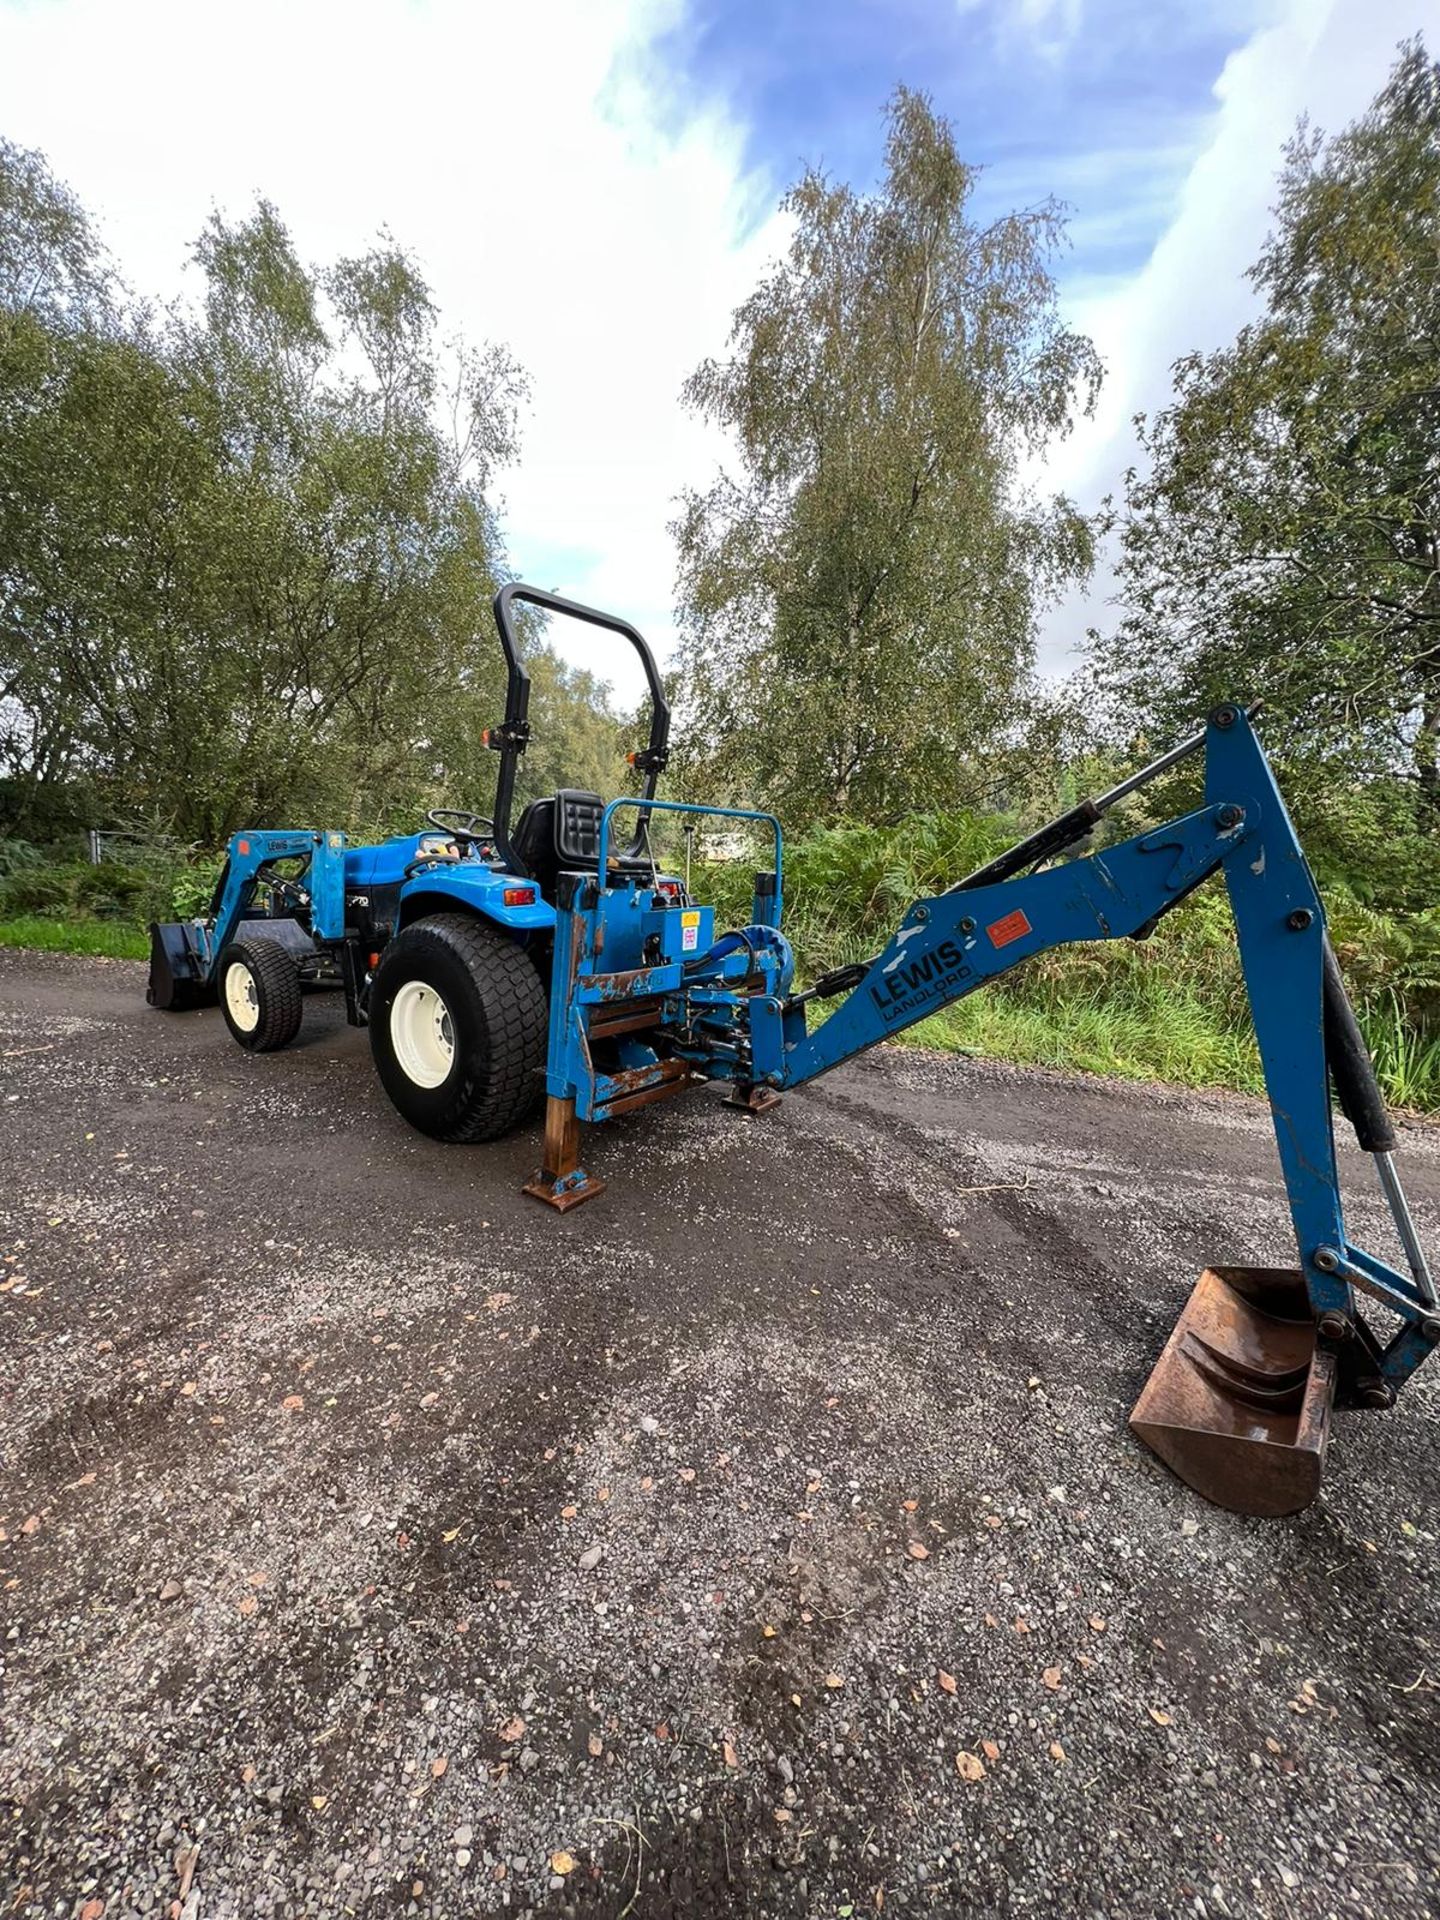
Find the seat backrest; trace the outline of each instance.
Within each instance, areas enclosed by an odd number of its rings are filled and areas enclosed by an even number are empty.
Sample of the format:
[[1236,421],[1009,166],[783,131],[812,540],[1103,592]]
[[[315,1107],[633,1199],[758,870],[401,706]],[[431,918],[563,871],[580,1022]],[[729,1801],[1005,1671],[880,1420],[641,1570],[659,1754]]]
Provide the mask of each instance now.
[[[561,871],[593,872],[598,869],[600,827],[605,805],[600,795],[589,790],[560,790],[553,796],[532,801],[524,809],[511,835],[511,847],[527,874],[537,882],[543,894],[549,896]],[[653,869],[649,855],[636,855],[630,847],[615,846],[613,839],[609,863],[612,872],[647,873]]]
[[554,798],[553,844],[555,856],[561,869],[587,870],[598,867],[600,826],[604,808],[600,794],[585,790],[558,790]]
[[561,790],[553,796],[529,802],[511,834],[511,847],[528,874],[537,881],[543,893],[549,896],[560,871],[592,871],[598,864],[600,822],[604,811],[601,796],[588,790]]

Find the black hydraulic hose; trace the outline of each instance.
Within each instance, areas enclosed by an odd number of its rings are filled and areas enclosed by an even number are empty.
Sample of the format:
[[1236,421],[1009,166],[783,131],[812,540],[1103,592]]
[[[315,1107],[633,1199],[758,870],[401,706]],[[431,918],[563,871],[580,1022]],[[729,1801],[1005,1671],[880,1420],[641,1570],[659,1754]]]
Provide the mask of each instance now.
[[[951,893],[1001,882],[1044,863],[1085,838],[1115,804],[1204,748],[1207,733],[1202,728],[1097,798],[1083,800],[950,888]],[[1258,700],[1250,708],[1251,717],[1261,709]]]
[[829,971],[821,976],[805,991],[791,995],[786,1004],[790,1008],[802,1007],[813,999],[830,999],[852,991],[859,986],[879,956],[875,955],[868,960],[848,964]]
[[1327,933],[1323,949],[1323,1014],[1326,1055],[1340,1104],[1364,1152],[1387,1155],[1396,1149],[1396,1135],[1375,1075],[1373,1063],[1343,983],[1338,963]]
[[[747,972],[738,985],[741,992],[746,991],[762,977],[758,971],[759,959],[757,944],[747,929],[740,928],[729,931],[723,938],[736,938],[742,942],[747,956]],[[709,964],[710,956],[706,954],[682,962],[682,976],[698,972]]]
[[1342,1109],[1353,1127],[1360,1147],[1371,1154],[1422,1303],[1433,1314],[1440,1301],[1393,1159],[1398,1140],[1376,1079],[1370,1055],[1344,987],[1336,957],[1327,934],[1323,950],[1323,1025],[1327,1061]]
[[[1132,792],[1202,748],[1206,736],[1203,731],[1185,740],[1102,796],[1082,800],[946,890],[952,894],[1002,882],[1039,867],[1077,843],[1086,839],[1112,806]],[[865,962],[835,970],[824,976],[805,995],[795,996],[797,1002],[813,997],[829,998],[854,987],[879,955]]]
[[1046,860],[1086,837],[1103,816],[1104,808],[1093,799],[1087,799],[1045,825],[957,883],[950,891],[955,892],[992,884],[1013,877]]

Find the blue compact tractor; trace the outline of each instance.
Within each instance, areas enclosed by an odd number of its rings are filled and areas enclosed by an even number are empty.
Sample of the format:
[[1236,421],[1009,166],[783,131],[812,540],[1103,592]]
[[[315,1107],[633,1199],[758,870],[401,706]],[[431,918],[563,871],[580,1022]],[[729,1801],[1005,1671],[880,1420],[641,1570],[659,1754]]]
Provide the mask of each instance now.
[[[500,760],[493,815],[444,808],[427,813],[425,831],[358,846],[336,830],[249,830],[233,836],[207,917],[153,927],[149,1003],[172,1010],[217,1001],[233,1038],[252,1053],[284,1048],[300,1031],[304,985],[325,983],[343,991],[349,1021],[368,1028],[377,1073],[397,1111],[422,1132],[447,1142],[479,1142],[503,1135],[531,1116],[545,1095],[549,996],[559,901],[596,876],[605,809],[592,791],[565,790],[531,803],[512,821],[515,780],[529,734],[529,680],[517,647],[512,610],[516,600],[559,611],[626,636],[640,656],[651,695],[650,743],[632,757],[651,800],[667,756],[669,713],[656,663],[642,636],[627,623],[517,583],[499,593],[495,612],[509,675],[505,721],[484,736]],[[678,878],[658,872],[643,824],[632,843],[607,857],[608,872],[631,906],[632,963],[684,941],[697,953],[700,915],[688,909]],[[616,1070],[634,1072],[645,1048],[613,1044]],[[588,1087],[584,1117],[604,1117],[616,1107],[614,1089],[598,1115]],[[656,1085],[673,1085],[651,1050]]]
[[[1202,1275],[1131,1418],[1137,1433],[1206,1497],[1248,1513],[1286,1513],[1306,1504],[1317,1490],[1333,1402],[1384,1408],[1440,1339],[1440,1304],[1393,1161],[1395,1138],[1326,933],[1323,906],[1255,730],[1242,707],[1218,706],[1204,729],[1100,797],[1082,802],[944,891],[910,905],[882,952],[796,989],[783,922],[782,829],[772,814],[659,800],[670,718],[654,657],[630,624],[517,582],[501,590],[494,611],[509,674],[505,720],[486,737],[499,756],[493,815],[436,809],[420,832],[360,847],[335,830],[251,830],[236,834],[206,917],[153,927],[149,1002],[173,1010],[215,1001],[241,1047],[270,1052],[296,1038],[307,983],[341,989],[350,1022],[367,1027],[376,1068],[390,1100],[409,1123],[442,1142],[484,1142],[525,1123],[545,1099],[542,1165],[524,1190],[562,1212],[596,1195],[604,1185],[581,1165],[580,1130],[717,1080],[732,1104],[750,1113],[1052,947],[1082,940],[1141,937],[1215,873],[1227,883],[1298,1248],[1298,1268],[1210,1268]],[[517,770],[529,737],[529,685],[511,619],[517,600],[620,633],[637,649],[652,698],[649,744],[631,756],[642,791],[606,804],[593,791],[561,790],[512,815]],[[657,861],[651,823],[664,813],[755,821],[772,836],[773,863],[755,874],[749,922],[717,933],[713,912]],[[1331,1090],[1375,1164],[1406,1262],[1402,1273],[1347,1238],[1332,1133]],[[1181,760],[1205,754],[1204,804],[1183,817],[1068,860],[1115,804]],[[1359,1311],[1358,1294],[1386,1310],[1384,1335]]]

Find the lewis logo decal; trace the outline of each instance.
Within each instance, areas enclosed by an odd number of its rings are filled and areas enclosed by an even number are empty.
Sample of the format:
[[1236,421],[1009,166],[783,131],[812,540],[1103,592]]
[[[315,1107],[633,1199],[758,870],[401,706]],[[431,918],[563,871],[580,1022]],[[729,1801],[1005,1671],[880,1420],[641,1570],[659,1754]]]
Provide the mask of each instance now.
[[887,1026],[912,1018],[930,1001],[942,996],[972,974],[961,949],[953,940],[945,939],[932,949],[909,961],[897,959],[879,981],[870,986],[869,991],[873,1004]]

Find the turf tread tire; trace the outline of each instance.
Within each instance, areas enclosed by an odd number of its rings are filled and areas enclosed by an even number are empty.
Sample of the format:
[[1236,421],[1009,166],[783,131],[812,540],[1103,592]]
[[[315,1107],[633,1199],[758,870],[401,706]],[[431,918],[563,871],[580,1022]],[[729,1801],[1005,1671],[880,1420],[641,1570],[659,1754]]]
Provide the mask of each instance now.
[[[546,989],[529,955],[499,930],[469,914],[437,914],[415,921],[385,947],[372,984],[368,1012],[372,1055],[383,1086],[400,1115],[428,1136],[454,1145],[497,1139],[531,1116],[544,1092],[548,1006]],[[401,986],[415,978],[423,979],[445,999],[455,1031],[456,1067],[436,1089],[422,1089],[405,1074],[396,1057],[390,1031],[390,1008]]]
[[[292,953],[278,942],[258,937],[232,941],[221,956],[216,976],[220,989],[220,1002],[231,1034],[245,1050],[257,1053],[276,1051],[290,1044],[299,1032],[304,1012],[299,968]],[[225,1005],[224,982],[228,966],[237,959],[248,967],[257,987],[259,1018],[254,1030],[247,1034],[235,1026]]]

